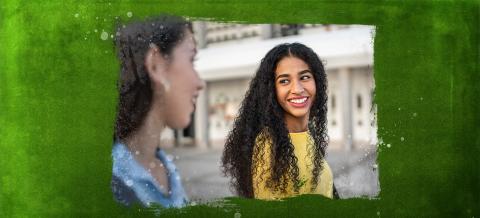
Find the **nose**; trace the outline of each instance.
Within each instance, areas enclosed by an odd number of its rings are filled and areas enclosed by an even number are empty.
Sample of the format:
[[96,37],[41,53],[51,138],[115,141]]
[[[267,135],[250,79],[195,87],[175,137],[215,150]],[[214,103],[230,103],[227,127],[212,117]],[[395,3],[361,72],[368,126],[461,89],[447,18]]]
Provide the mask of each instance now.
[[294,81],[292,84],[291,89],[291,93],[294,94],[301,94],[305,90],[301,82],[299,81]]

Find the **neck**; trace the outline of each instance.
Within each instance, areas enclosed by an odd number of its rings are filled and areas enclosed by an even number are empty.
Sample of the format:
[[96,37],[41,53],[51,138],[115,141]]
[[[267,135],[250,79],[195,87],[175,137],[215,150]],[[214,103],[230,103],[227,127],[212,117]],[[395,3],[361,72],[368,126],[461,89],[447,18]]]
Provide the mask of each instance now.
[[295,117],[286,115],[284,119],[288,130],[291,134],[292,133],[304,132],[308,130],[308,115],[304,117],[300,118]]
[[142,160],[149,160],[155,158],[156,150],[160,145],[160,139],[161,133],[165,126],[163,119],[158,112],[158,111],[152,108],[147,114],[144,121],[138,129],[131,136],[126,139],[126,144],[128,148],[137,159]]

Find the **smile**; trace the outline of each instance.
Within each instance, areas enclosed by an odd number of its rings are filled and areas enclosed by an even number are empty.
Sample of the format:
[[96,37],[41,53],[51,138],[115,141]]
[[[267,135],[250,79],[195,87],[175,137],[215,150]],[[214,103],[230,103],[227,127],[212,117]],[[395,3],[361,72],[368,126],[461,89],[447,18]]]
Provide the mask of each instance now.
[[295,98],[289,99],[287,100],[291,106],[298,108],[302,108],[307,106],[309,97],[301,97],[299,98]]
[[304,98],[290,99],[288,101],[293,103],[300,104],[304,103],[309,98],[305,97]]

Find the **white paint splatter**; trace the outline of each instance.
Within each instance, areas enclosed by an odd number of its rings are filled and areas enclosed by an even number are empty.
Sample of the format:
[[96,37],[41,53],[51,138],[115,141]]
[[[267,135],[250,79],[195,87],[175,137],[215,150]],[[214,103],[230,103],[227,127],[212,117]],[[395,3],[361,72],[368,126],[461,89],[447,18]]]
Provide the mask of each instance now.
[[102,32],[100,36],[101,39],[103,40],[107,40],[109,35],[108,34],[107,32],[103,31]]

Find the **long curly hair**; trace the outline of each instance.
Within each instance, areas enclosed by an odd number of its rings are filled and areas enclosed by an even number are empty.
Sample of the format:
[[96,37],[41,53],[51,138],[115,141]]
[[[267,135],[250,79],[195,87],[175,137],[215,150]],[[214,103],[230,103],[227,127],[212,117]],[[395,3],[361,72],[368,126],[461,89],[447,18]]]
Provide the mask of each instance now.
[[233,128],[228,135],[222,157],[222,170],[225,176],[230,176],[232,186],[240,196],[251,198],[254,197],[253,191],[252,176],[257,173],[264,174],[256,171],[256,167],[252,167],[252,160],[259,161],[255,164],[265,164],[262,158],[265,154],[265,142],[271,143],[270,150],[271,158],[270,163],[271,169],[266,169],[270,174],[266,183],[269,189],[286,193],[288,182],[293,180],[295,193],[299,191],[299,169],[297,165],[297,159],[294,154],[294,150],[284,118],[284,110],[277,101],[274,76],[278,62],[284,58],[293,56],[302,60],[308,65],[313,74],[316,86],[316,96],[311,107],[309,115],[308,129],[312,139],[312,145],[309,154],[313,160],[313,164],[311,185],[313,191],[317,185],[328,141],[326,124],[327,102],[327,79],[323,64],[317,55],[311,48],[299,43],[287,43],[278,45],[269,51],[262,60],[250,85],[240,108],[239,113],[234,122]]
[[152,44],[156,45],[160,50],[161,53],[166,59],[171,61],[171,54],[173,50],[183,39],[187,30],[193,32],[191,23],[180,17],[169,15],[162,15],[154,18],[149,18],[144,21],[136,21],[127,25],[118,26],[115,41],[115,45],[121,65],[120,77],[118,82],[119,96],[118,110],[116,120],[114,135],[114,140],[124,140],[139,128],[151,106],[153,92],[148,74],[144,63],[146,53]]

